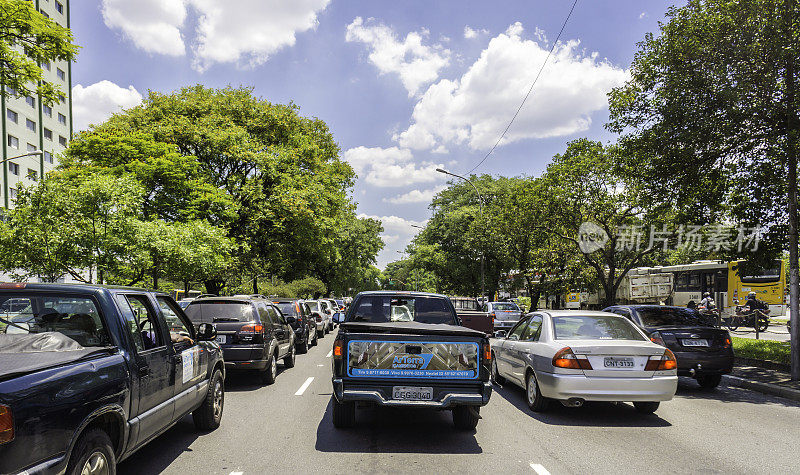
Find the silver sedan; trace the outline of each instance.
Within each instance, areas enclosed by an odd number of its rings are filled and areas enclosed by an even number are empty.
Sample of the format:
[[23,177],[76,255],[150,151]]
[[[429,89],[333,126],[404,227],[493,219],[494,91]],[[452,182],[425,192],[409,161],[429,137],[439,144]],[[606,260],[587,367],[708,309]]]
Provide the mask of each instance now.
[[642,331],[625,318],[610,312],[572,311],[539,311],[525,316],[506,334],[500,330],[490,342],[493,354],[492,375],[496,382],[508,381],[525,389],[528,406],[535,411],[544,411],[551,400],[557,400],[566,406],[577,407],[588,401],[609,401],[632,402],[638,411],[651,414],[658,408],[660,401],[672,400],[677,388],[677,363],[671,351],[650,341]]

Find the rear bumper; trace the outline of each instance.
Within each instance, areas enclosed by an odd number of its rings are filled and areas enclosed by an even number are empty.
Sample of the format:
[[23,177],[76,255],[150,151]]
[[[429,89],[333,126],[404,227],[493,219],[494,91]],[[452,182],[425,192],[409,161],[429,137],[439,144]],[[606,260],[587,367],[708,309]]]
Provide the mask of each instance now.
[[693,368],[697,374],[727,374],[733,371],[734,360],[734,356],[732,352],[728,353],[679,352],[674,351],[678,364],[678,374],[684,376],[690,375]]
[[226,370],[264,370],[267,366],[267,360],[258,360],[236,361],[229,361],[225,360],[225,366]]
[[546,397],[561,400],[572,398],[579,398],[589,401],[605,401],[624,402],[647,401],[667,401],[672,399],[676,391],[678,379],[677,375],[663,376],[656,376],[649,378],[617,378],[587,377],[581,374],[567,374],[537,373],[537,378],[542,395]]
[[518,321],[519,320],[495,320],[494,323],[494,329],[496,330],[509,329],[515,325]]
[[268,361],[264,347],[260,345],[242,345],[236,346],[223,347],[224,360],[226,369],[239,370],[237,369],[248,370],[262,370],[267,367]]
[[[399,381],[395,384],[379,384],[349,383],[339,378],[333,378],[334,395],[339,402],[356,401],[373,403],[380,406],[431,408],[437,408],[444,409],[462,405],[481,406],[488,404],[492,391],[492,385],[488,382],[478,382],[471,386],[450,387],[441,385],[436,386],[428,382],[406,383]],[[433,401],[409,401],[392,399],[393,386],[402,386],[419,385],[433,387]]]

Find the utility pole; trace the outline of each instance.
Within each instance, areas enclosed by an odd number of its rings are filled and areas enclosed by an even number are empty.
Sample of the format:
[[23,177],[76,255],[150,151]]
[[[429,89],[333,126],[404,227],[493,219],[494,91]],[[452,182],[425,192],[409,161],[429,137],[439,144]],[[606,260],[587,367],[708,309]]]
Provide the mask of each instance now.
[[[450,172],[438,167],[435,171],[448,175],[464,180],[473,187],[479,199],[479,207],[481,219],[481,223],[482,235],[485,230],[485,223],[483,211],[483,199],[474,183],[467,178]],[[481,274],[481,297],[486,298],[485,286],[484,253],[484,244],[482,238],[481,243],[481,266],[480,270]],[[488,299],[486,299],[487,303]]]
[[785,95],[786,113],[785,122],[787,137],[786,145],[788,168],[789,220],[789,260],[790,282],[790,316],[791,326],[790,345],[791,379],[795,381],[800,380],[800,317],[799,313],[800,303],[800,281],[798,255],[798,239],[797,190],[797,152],[799,127],[798,111],[795,105],[795,87],[796,89],[794,54],[791,47],[794,29],[795,0],[787,0],[785,5],[784,14],[785,25],[784,34],[788,44],[784,47],[785,55],[784,80],[786,90]]

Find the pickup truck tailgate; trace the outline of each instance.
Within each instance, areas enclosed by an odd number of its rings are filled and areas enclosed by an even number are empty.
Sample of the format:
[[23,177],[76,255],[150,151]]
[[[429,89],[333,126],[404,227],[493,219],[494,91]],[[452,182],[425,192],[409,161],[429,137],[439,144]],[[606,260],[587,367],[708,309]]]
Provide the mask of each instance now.
[[359,339],[350,340],[347,345],[347,375],[354,378],[397,378],[467,380],[477,379],[479,375],[479,343],[471,341],[426,342],[400,339],[394,340]]

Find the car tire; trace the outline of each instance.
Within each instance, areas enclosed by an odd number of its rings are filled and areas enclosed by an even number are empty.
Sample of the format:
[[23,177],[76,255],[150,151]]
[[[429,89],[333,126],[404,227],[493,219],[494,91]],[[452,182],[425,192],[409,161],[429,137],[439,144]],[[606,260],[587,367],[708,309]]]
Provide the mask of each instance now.
[[721,380],[721,375],[715,375],[697,375],[696,379],[701,388],[705,390],[712,390],[716,388],[720,384]]
[[293,343],[290,347],[289,353],[283,358],[284,367],[288,368],[292,368],[295,366],[296,354],[296,349]]
[[217,369],[213,373],[209,383],[208,391],[201,405],[191,413],[196,429],[203,431],[209,431],[217,429],[220,424],[224,407],[224,384],[221,371]]
[[474,430],[476,427],[480,418],[479,413],[479,407],[461,406],[455,406],[452,411],[453,422],[456,429],[461,430]]
[[634,402],[633,404],[637,412],[644,414],[653,414],[658,408],[661,402]]
[[340,429],[352,427],[355,425],[355,402],[351,401],[347,402],[340,402],[333,396],[331,397],[332,411],[332,419],[334,427]]
[[[116,475],[116,460],[113,447],[110,438],[106,432],[100,429],[92,429],[81,435],[76,444],[70,457],[70,461],[67,468],[66,473],[70,475],[80,475],[86,468],[88,473],[96,473],[92,468],[97,469],[97,473],[107,473],[111,475]],[[107,471],[102,471],[103,467],[107,467]]]
[[298,355],[299,354],[306,354],[308,351],[310,347],[310,333],[302,338],[302,342],[296,345]]
[[535,375],[532,371],[528,371],[526,378],[526,401],[530,409],[534,412],[544,412],[548,408],[549,400],[542,395]]
[[317,346],[318,342],[318,333],[316,329],[316,327],[309,331],[313,334],[312,346]]
[[269,385],[273,384],[275,382],[277,375],[277,355],[273,353],[270,357],[267,363],[267,367],[261,372],[261,378],[263,383]]
[[318,339],[320,338],[324,338],[325,333],[324,329],[322,330],[318,330],[317,333]]
[[495,355],[492,352],[492,373],[491,371],[492,381],[496,384],[501,385],[505,383],[505,378],[500,376]]

